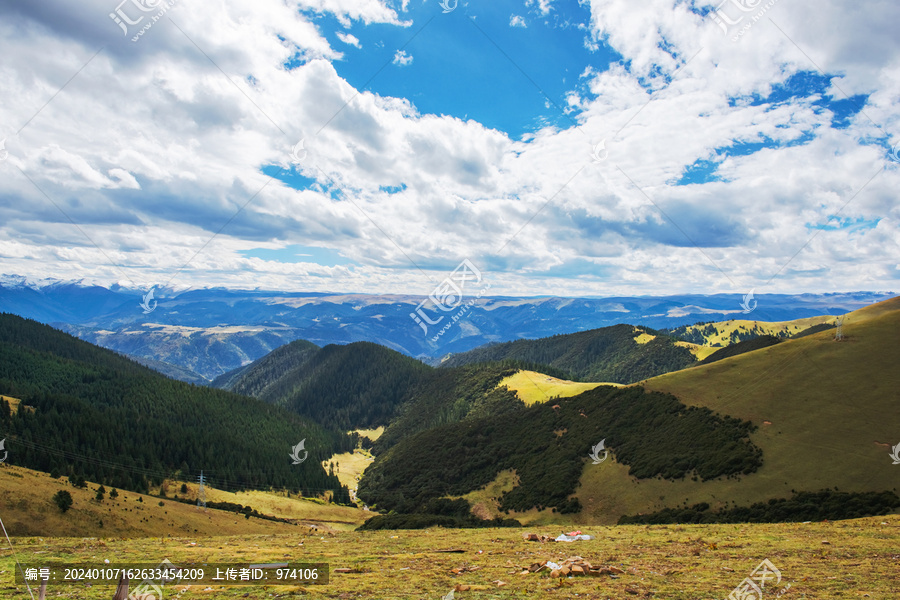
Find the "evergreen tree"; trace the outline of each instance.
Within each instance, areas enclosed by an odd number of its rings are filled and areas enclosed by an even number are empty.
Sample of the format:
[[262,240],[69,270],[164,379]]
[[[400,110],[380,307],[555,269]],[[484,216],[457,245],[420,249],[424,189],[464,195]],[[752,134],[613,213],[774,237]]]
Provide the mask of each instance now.
[[73,500],[71,495],[68,491],[60,490],[53,496],[53,500],[62,513],[66,513],[73,504]]

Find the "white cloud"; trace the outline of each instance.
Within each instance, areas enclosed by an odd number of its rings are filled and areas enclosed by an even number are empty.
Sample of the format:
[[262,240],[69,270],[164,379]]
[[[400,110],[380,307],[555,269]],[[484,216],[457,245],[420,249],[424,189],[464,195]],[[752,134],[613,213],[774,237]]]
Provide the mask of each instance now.
[[[337,17],[342,25],[349,26],[351,20],[357,20],[366,24],[383,23],[406,26],[411,24],[400,20],[395,10],[391,8],[382,0],[296,0],[296,4],[305,9],[321,13],[330,13]],[[404,13],[407,7],[405,1],[401,9]]]
[[538,12],[542,15],[546,16],[550,12],[552,5],[553,0],[526,0],[526,6],[530,7],[534,6]]
[[361,48],[360,42],[358,38],[350,33],[336,32],[336,36],[344,43],[353,46],[357,48]]
[[409,54],[403,50],[397,50],[392,60],[393,64],[400,66],[407,66],[413,62],[413,56]]
[[[485,271],[496,294],[592,294],[745,291],[755,286],[758,293],[831,290],[836,280],[849,290],[898,287],[900,207],[895,201],[900,172],[871,141],[884,135],[863,114],[854,115],[845,129],[832,128],[832,115],[812,98],[792,98],[771,106],[733,100],[765,95],[794,73],[823,69],[834,76],[832,93],[870,94],[864,111],[900,143],[900,44],[889,25],[900,21],[900,7],[873,0],[857,5],[829,0],[810,8],[781,0],[736,44],[716,26],[673,0],[651,0],[645,6],[622,0],[590,0],[592,45],[608,44],[625,59],[609,69],[586,69],[566,98],[580,127],[540,129],[522,142],[470,120],[418,112],[411,100],[357,90],[339,75],[333,63],[341,57],[304,14],[278,0],[245,3],[223,0],[218,10],[180,2],[135,45],[123,40],[105,2],[49,2],[45,11],[28,3],[4,4],[0,21],[0,81],[8,101],[0,104],[0,121],[10,154],[0,196],[0,250],[5,270],[29,275],[165,281],[207,244],[178,277],[191,285],[244,285],[293,289],[425,293],[465,256]],[[239,251],[293,244],[338,250],[354,264],[335,268],[245,258]],[[311,0],[299,4],[309,11],[332,12],[343,22],[406,24],[387,3]],[[720,161],[717,172],[725,181],[673,186],[697,159]],[[264,165],[296,169],[317,185],[300,192],[259,172]],[[743,155],[723,148],[764,139],[780,140],[784,146]],[[15,132],[77,71],[77,76],[17,136]],[[309,155],[295,168],[289,150],[302,138]],[[605,139],[609,159],[594,165],[589,152]],[[842,219],[873,225],[856,231],[834,226],[837,211]],[[410,265],[407,256],[435,276],[431,281]],[[52,203],[13,167],[19,167],[52,199]],[[409,64],[413,56],[399,51],[395,64]],[[549,12],[551,2],[539,2],[534,9]]]
[[514,27],[527,28],[527,25],[524,18],[521,16],[512,14],[509,23],[510,27]]

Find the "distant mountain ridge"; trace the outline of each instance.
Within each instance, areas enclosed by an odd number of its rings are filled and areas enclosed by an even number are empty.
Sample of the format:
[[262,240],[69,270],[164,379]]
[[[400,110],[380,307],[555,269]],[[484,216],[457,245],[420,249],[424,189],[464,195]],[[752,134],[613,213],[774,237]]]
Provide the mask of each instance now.
[[[623,323],[659,329],[746,316],[741,308],[742,294],[699,295],[695,294],[654,297],[569,298],[550,297],[488,297],[465,299],[474,302],[462,320],[433,341],[448,317],[425,332],[411,316],[425,296],[213,289],[183,290],[155,288],[154,309],[147,314],[139,305],[147,290],[52,280],[36,282],[17,276],[0,276],[0,310],[50,324],[88,341],[124,354],[168,363],[211,380],[228,371],[244,366],[291,341],[305,339],[319,346],[369,341],[437,365],[444,356],[465,352],[488,343],[537,338],[589,330]],[[751,317],[766,321],[778,321],[829,314],[842,314],[891,296],[887,293],[858,292],[837,294],[757,295],[758,306]],[[437,320],[441,315],[433,310],[430,319]]]

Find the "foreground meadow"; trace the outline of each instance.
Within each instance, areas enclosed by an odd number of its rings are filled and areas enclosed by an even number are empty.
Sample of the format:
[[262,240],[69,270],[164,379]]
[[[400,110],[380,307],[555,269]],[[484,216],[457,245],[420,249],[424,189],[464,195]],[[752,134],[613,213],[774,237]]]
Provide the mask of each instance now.
[[[308,586],[167,586],[163,598],[308,598],[440,599],[455,589],[455,598],[585,598],[596,599],[655,598],[670,600],[724,599],[766,558],[780,571],[781,581],[769,579],[764,597],[827,599],[869,598],[887,600],[900,597],[900,515],[837,522],[746,525],[689,525],[594,527],[584,531],[596,537],[591,541],[541,543],[524,541],[521,529],[390,531],[365,532],[339,531],[265,535],[117,539],[96,538],[13,538],[16,554],[25,567],[47,562],[103,564],[160,562],[165,557],[176,563],[277,562],[327,562],[331,567],[329,584]],[[551,578],[548,571],[523,573],[531,564],[547,560],[558,563],[577,554],[596,566],[616,567],[622,571],[595,577]],[[15,563],[7,546],[0,557],[0,598],[29,598],[27,589],[13,582]],[[111,599],[115,588],[109,586],[49,587],[47,598]],[[544,527],[527,531],[556,536],[561,531]]]

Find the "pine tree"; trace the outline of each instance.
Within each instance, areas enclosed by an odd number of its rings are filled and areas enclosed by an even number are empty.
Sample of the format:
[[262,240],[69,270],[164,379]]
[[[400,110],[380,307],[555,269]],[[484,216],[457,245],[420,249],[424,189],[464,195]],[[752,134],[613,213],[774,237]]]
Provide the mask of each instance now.
[[72,505],[73,504],[73,500],[71,495],[68,491],[60,490],[53,497],[54,502],[63,513],[67,512]]

